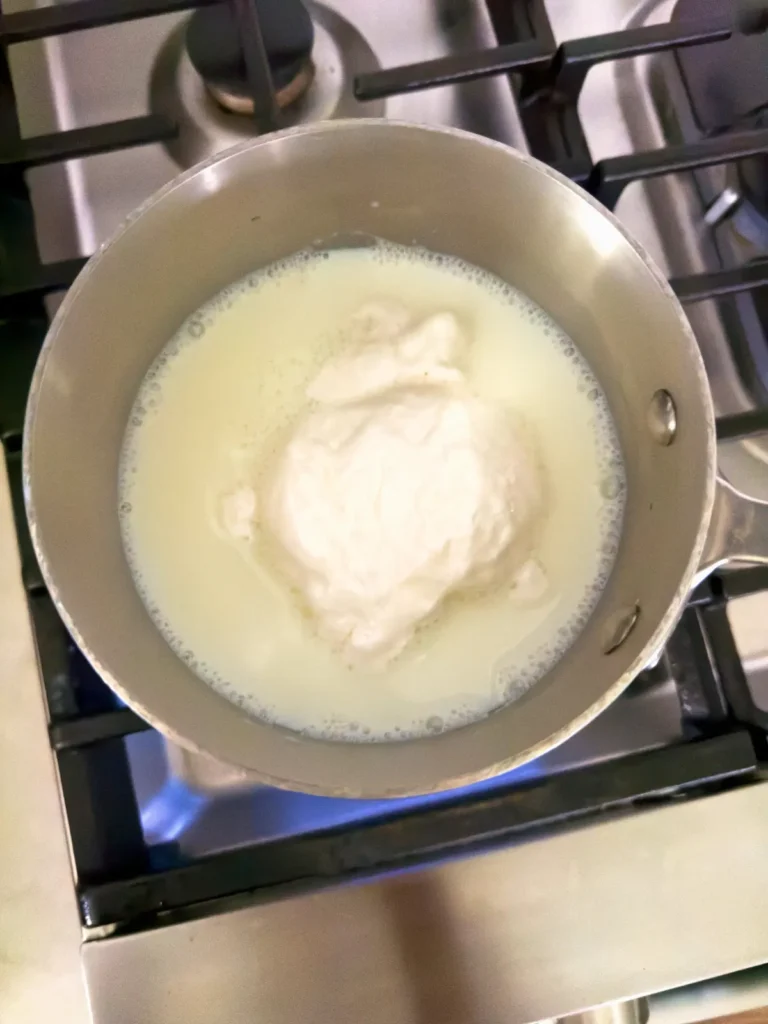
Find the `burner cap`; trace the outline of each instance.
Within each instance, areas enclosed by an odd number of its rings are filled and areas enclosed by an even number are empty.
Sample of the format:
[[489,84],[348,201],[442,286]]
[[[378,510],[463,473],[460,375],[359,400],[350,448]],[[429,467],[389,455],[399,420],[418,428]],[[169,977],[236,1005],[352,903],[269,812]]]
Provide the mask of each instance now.
[[[249,93],[237,19],[229,4],[217,4],[197,9],[190,18],[186,34],[186,44],[190,61],[218,102],[227,109],[239,113],[251,113],[253,106]],[[301,0],[254,0],[269,63],[278,104],[284,107],[302,95],[312,81],[313,73],[310,57],[314,40],[314,29],[311,17]]]

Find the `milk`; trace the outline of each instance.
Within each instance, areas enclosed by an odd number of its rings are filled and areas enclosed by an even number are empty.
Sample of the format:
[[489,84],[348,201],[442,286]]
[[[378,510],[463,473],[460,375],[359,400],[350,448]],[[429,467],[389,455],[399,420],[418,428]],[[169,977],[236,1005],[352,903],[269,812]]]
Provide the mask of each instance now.
[[[473,266],[421,250],[382,244],[376,247],[303,254],[254,274],[222,292],[188,319],[151,368],[138,395],[126,435],[120,479],[120,515],[126,553],[139,591],[155,623],[179,656],[206,682],[254,715],[310,735],[360,742],[398,739],[439,732],[481,717],[530,689],[569,647],[589,616],[609,575],[620,535],[625,486],[620,450],[605,397],[584,359],[548,315],[523,295]],[[293,424],[308,410],[307,385],[350,341],[341,327],[364,303],[395,298],[420,319],[440,310],[454,313],[472,338],[463,371],[478,397],[505,405],[524,423],[535,443],[545,479],[546,502],[532,558],[541,571],[530,586],[518,579],[448,598],[395,659],[385,666],[349,665],[319,633],[312,616],[279,568],[280,560],[255,508],[253,534],[222,529],[221,496],[260,486]]]

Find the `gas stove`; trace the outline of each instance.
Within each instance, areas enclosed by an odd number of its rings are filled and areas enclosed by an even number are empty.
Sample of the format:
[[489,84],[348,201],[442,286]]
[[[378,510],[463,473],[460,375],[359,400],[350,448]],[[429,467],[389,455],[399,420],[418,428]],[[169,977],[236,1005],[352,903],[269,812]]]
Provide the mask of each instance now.
[[[755,785],[768,753],[768,569],[723,573],[697,589],[662,658],[590,726],[552,753],[504,777],[451,793],[399,801],[342,801],[284,792],[256,784],[246,773],[173,746],[117,700],[96,675],[66,633],[36,567],[23,514],[20,478],[21,425],[30,375],[52,311],[85,262],[131,210],[184,168],[218,150],[270,129],[329,117],[378,116],[461,127],[524,149],[570,176],[613,210],[656,260],[684,304],[705,358],[718,417],[721,471],[741,490],[768,501],[768,34],[738,32],[727,0],[394,0],[377,5],[358,0],[280,4],[242,0],[82,0],[31,8],[5,0],[0,30],[6,57],[0,64],[0,427],[16,505],[16,526],[69,838],[96,1020],[171,1020],[147,1002],[138,1018],[119,1015],[103,973],[138,936],[173,936],[190,921],[230,920],[233,906],[261,907],[287,895],[298,901],[351,880],[389,879],[405,868],[457,871],[433,866],[450,858],[498,849],[556,849],[573,825],[642,819],[648,805],[690,805]],[[543,1017],[618,997],[614,986],[569,990],[562,977],[535,1009]],[[658,975],[667,985],[692,980],[683,972]]]

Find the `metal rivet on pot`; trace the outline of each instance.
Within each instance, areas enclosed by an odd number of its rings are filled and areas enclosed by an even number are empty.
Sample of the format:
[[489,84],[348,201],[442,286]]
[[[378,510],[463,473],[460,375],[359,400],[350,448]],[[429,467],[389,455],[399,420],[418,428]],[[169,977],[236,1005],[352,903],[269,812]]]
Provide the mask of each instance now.
[[630,635],[639,620],[641,609],[639,603],[632,606],[620,609],[610,616],[603,629],[603,653],[607,655],[612,653],[620,647]]
[[665,446],[671,445],[676,435],[677,429],[677,415],[675,403],[670,393],[664,389],[659,389],[653,395],[648,412],[648,425],[653,439],[659,444]]

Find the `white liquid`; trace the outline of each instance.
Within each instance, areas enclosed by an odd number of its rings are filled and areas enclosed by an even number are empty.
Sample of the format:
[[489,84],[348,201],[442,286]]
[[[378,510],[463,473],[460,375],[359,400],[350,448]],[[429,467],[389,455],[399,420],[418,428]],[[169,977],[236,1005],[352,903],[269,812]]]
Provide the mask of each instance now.
[[[125,546],[138,588],[155,622],[178,654],[209,684],[254,714],[307,734],[360,741],[404,738],[453,727],[484,715],[526,691],[568,648],[590,614],[610,571],[620,536],[624,491],[621,456],[605,398],[589,368],[570,341],[538,306],[495,278],[459,261],[383,244],[377,248],[303,254],[227,288],[184,324],[148,373],[132,413],[123,454],[120,513]],[[403,303],[420,319],[442,309],[455,313],[472,339],[464,373],[478,397],[507,404],[526,423],[535,438],[546,481],[547,512],[534,553],[550,583],[544,595],[510,585],[448,599],[395,660],[383,670],[348,665],[319,634],[277,566],[268,542],[257,528],[254,540],[235,539],[221,527],[221,495],[258,482],[295,420],[307,409],[306,387],[324,363],[348,343],[339,327],[364,303],[389,298]]]

